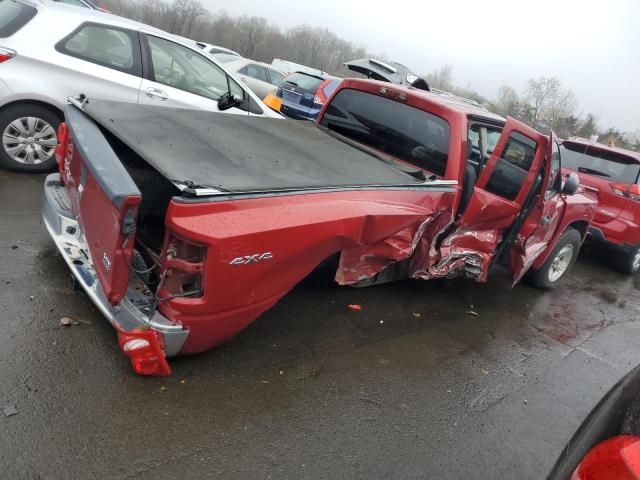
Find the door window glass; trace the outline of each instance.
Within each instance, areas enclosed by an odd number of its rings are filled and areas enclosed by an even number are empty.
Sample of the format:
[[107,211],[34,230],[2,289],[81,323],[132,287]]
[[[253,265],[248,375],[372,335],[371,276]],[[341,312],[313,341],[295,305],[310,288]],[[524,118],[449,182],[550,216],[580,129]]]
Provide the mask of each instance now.
[[134,47],[137,43],[132,32],[99,25],[86,25],[75,32],[58,45],[58,49],[64,53],[94,63],[128,73],[137,74],[139,63]]
[[148,39],[153,67],[154,80],[159,83],[191,93],[215,100],[217,100],[231,88],[233,94],[237,94],[240,100],[244,99],[243,90],[216,65],[195,51],[170,41],[155,37],[149,35]]
[[491,175],[485,189],[490,192],[510,200],[514,200],[517,196],[526,179],[534,159],[537,146],[536,142],[529,138],[515,131],[510,134],[506,145],[498,160],[494,170]]
[[240,72],[248,76],[265,82],[269,82],[266,69],[260,65],[249,64],[243,68]]

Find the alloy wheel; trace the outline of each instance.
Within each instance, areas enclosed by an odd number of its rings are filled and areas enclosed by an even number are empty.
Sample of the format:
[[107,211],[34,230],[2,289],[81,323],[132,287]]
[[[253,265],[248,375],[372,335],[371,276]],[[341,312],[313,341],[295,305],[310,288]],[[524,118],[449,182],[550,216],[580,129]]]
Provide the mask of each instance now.
[[570,264],[573,257],[574,248],[572,244],[567,244],[560,250],[552,262],[549,271],[548,276],[549,282],[554,282],[558,280],[567,270]]
[[50,159],[54,152],[57,145],[57,135],[55,129],[47,122],[41,118],[33,117],[22,117],[11,122],[5,129],[2,135],[2,142],[3,148],[7,155],[13,160],[19,163],[33,165],[40,164]]

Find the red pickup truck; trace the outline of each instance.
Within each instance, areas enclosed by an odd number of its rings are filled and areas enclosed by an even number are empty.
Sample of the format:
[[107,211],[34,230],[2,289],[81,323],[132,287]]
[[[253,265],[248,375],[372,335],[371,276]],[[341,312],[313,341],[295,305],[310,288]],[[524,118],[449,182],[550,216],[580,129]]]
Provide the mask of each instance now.
[[235,336],[322,262],[339,254],[335,281],[347,285],[367,285],[405,277],[427,279],[465,275],[484,282],[491,264],[501,263],[513,272],[514,284],[528,271],[534,285],[551,289],[575,259],[595,210],[595,201],[579,193],[576,174],[562,181],[555,141],[514,120],[500,118],[476,106],[419,91],[368,80],[346,80],[322,110],[318,124],[99,101],[73,101],[66,108],[56,153],[60,171],[45,180],[43,217],[50,234],[81,286],[118,331],[120,345],[138,374],[169,375],[168,357],[205,351]]

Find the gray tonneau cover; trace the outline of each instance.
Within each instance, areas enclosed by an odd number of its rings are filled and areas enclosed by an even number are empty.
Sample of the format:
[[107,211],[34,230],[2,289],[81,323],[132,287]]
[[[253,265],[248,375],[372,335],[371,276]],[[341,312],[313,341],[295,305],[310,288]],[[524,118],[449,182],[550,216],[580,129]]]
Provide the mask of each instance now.
[[324,132],[312,122],[251,117],[247,115],[241,115],[91,100],[84,106],[84,111],[99,124],[122,141],[170,180],[177,182],[187,182],[232,192],[244,192],[289,189],[377,185],[420,185],[422,181],[391,164],[348,145]]

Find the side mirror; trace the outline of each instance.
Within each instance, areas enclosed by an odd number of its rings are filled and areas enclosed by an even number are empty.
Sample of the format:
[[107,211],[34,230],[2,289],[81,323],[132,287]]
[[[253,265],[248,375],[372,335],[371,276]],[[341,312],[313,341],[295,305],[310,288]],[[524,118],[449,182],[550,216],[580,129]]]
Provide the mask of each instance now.
[[226,92],[219,98],[218,103],[218,111],[224,111],[237,106],[240,105],[240,101],[234,96],[230,92]]
[[579,175],[575,172],[571,172],[567,178],[562,188],[562,193],[566,195],[572,195],[576,193],[580,185],[579,180]]

